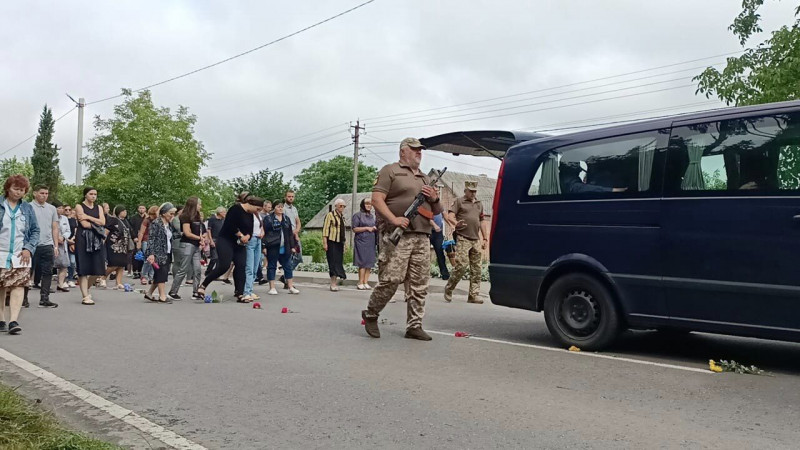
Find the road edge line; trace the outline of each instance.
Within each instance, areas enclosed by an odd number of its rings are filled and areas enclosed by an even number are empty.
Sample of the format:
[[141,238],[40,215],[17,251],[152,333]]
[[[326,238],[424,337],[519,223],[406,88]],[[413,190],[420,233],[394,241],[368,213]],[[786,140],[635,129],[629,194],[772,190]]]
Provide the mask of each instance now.
[[[496,339],[473,336],[469,336],[468,339],[522,347],[564,353],[573,355],[589,357],[640,364],[680,370],[712,375],[715,373],[708,370],[672,364],[662,363],[631,358],[586,352],[575,352],[566,350],[561,348],[549,347],[538,345],[521,343]],[[425,330],[429,333],[454,337],[454,332],[446,332],[430,330]]]
[[207,450],[206,448],[183,437],[174,432],[154,423],[132,411],[127,409],[76,385],[13,354],[4,349],[0,348],[0,358],[10,363],[65,392],[143,432],[176,449],[197,450]]

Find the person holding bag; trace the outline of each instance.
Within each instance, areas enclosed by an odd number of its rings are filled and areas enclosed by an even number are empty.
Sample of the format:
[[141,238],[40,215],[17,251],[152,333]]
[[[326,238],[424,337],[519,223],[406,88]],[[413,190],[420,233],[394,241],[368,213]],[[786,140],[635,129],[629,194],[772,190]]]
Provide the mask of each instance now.
[[273,212],[264,218],[264,225],[265,231],[264,246],[268,262],[267,277],[270,286],[269,295],[278,295],[275,285],[277,266],[279,261],[284,271],[284,278],[290,294],[297,294],[301,292],[293,286],[293,267],[290,260],[297,245],[291,220],[284,213],[284,201],[276,200],[273,205]]
[[[166,284],[169,274],[172,261],[172,241],[173,235],[172,228],[170,224],[175,216],[176,209],[172,203],[166,202],[159,209],[159,217],[150,224],[149,229],[148,244],[145,254],[147,257],[147,262],[151,264],[154,269],[153,282],[148,291],[144,296],[147,300],[163,303],[173,303],[166,294]],[[159,294],[158,300],[152,296],[157,287]]]

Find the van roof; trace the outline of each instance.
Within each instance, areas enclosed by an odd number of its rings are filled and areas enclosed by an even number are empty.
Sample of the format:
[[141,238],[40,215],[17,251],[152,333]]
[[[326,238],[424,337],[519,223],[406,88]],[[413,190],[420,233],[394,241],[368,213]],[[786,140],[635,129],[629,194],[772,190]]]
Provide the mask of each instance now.
[[[738,115],[745,116],[760,112],[779,112],[785,110],[794,110],[800,108],[800,100],[770,103],[749,106],[716,108],[703,111],[675,115],[608,127],[599,128],[554,136],[543,139],[537,139],[536,145],[544,144],[548,147],[560,146],[575,141],[581,141],[608,136],[616,136],[670,127],[676,122],[687,122],[703,120],[713,120],[717,118],[734,118]],[[509,151],[528,148],[532,142],[524,142],[509,148]]]

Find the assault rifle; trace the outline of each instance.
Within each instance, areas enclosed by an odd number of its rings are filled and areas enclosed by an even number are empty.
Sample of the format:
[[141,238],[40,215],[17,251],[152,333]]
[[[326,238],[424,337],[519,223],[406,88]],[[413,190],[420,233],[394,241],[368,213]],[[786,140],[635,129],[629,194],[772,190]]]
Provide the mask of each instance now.
[[[418,209],[426,200],[425,195],[422,192],[418,193],[413,202],[408,208],[402,216],[411,221],[419,214]],[[389,237],[389,241],[394,245],[397,245],[404,231],[402,227],[396,227]],[[439,180],[446,171],[448,167],[444,167],[440,172],[439,170],[436,174],[427,185],[433,187]]]

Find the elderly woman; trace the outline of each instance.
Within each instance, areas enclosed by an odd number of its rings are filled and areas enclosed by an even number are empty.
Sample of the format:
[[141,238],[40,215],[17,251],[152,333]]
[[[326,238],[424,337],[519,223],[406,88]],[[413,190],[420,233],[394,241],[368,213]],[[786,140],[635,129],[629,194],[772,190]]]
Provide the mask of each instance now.
[[[154,221],[150,224],[147,249],[145,253],[147,257],[147,262],[151,264],[154,269],[153,283],[148,292],[143,296],[148,300],[163,303],[173,303],[166,294],[166,284],[170,270],[170,265],[172,262],[172,227],[169,225],[175,216],[176,209],[172,203],[166,202],[159,207],[159,218]],[[152,295],[157,287],[159,294],[159,298],[155,299]]]
[[127,209],[122,205],[117,205],[114,209],[114,214],[106,217],[107,222],[106,229],[106,247],[107,263],[106,276],[115,274],[114,280],[116,284],[112,289],[123,289],[123,272],[128,263],[128,245],[131,240],[130,230],[123,221],[127,216]]
[[345,228],[343,215],[346,203],[343,199],[339,198],[334,203],[334,210],[327,214],[324,221],[322,241],[326,255],[329,268],[330,284],[330,290],[335,292],[339,290],[338,285],[338,279],[346,280],[346,275],[343,266],[343,261],[345,241]]
[[[22,201],[30,186],[28,179],[21,175],[12,175],[5,182],[3,188],[3,194],[0,198],[0,331],[7,331],[13,335],[22,332],[17,320],[22,306],[24,291],[30,279],[31,258],[39,240],[39,229],[33,209],[30,204]],[[5,306],[6,293],[10,297],[9,302],[10,312],[7,326]]]
[[354,253],[354,264],[358,267],[359,273],[359,282],[356,289],[363,290],[367,290],[372,288],[368,283],[370,273],[376,262],[376,249],[377,235],[376,218],[372,211],[371,198],[364,198],[360,204],[360,211],[353,215],[351,223],[354,234],[355,232]]

